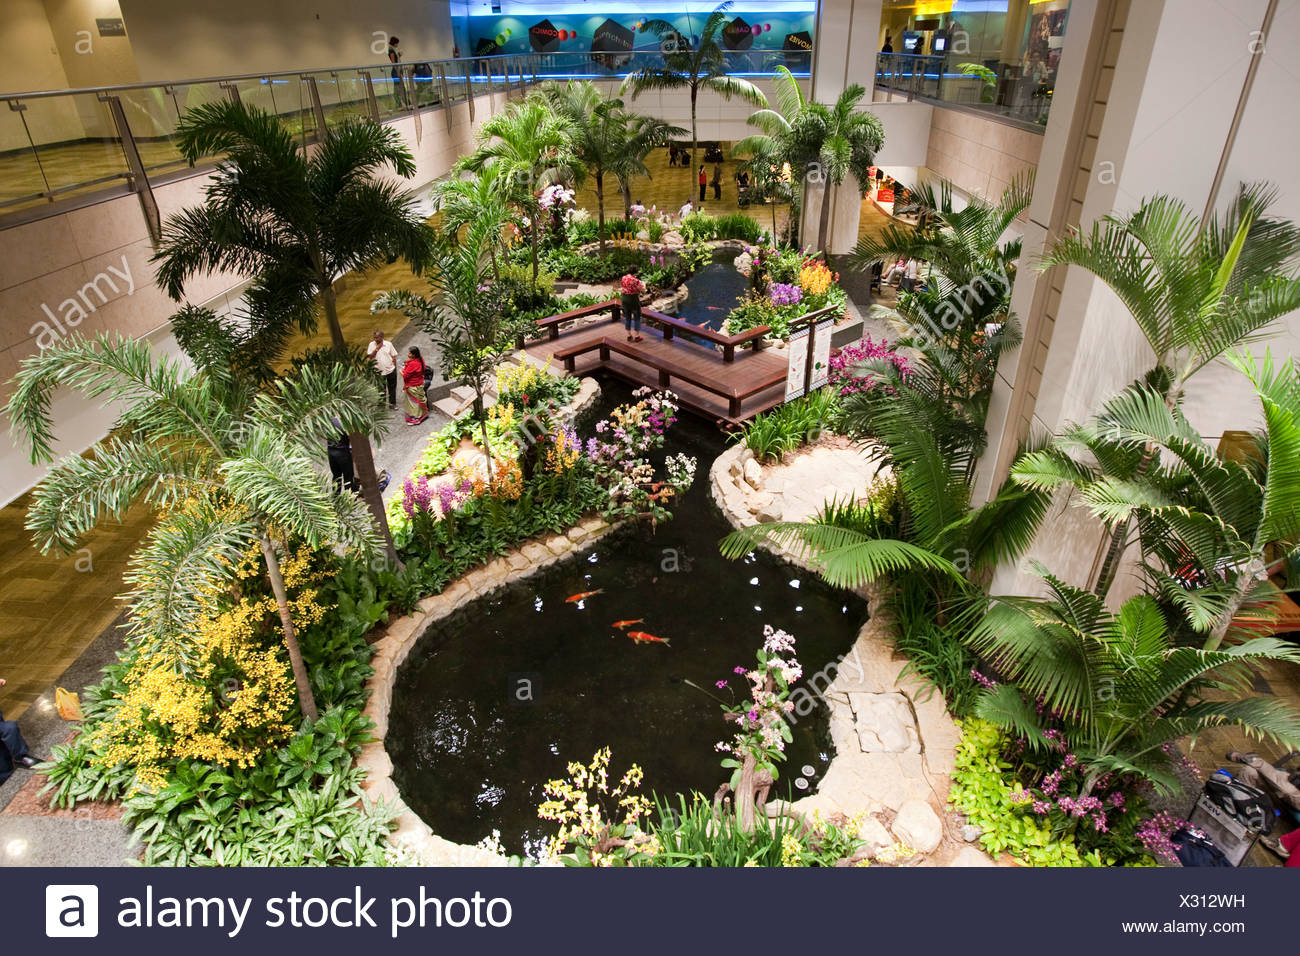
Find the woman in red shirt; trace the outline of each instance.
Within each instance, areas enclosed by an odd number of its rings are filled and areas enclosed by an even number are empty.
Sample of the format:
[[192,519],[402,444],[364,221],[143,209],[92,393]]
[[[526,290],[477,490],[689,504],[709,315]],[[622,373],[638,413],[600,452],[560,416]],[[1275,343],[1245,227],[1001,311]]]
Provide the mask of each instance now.
[[407,425],[417,425],[425,421],[428,416],[427,396],[425,388],[425,365],[418,347],[412,346],[408,351],[408,355],[402,371],[405,401],[405,419]]
[[640,296],[646,289],[645,285],[634,273],[630,272],[620,279],[621,305],[627,333],[627,341],[642,342],[643,338],[640,333],[641,327],[641,311]]
[[699,200],[702,204],[706,197],[706,190],[708,181],[705,166],[701,164],[698,174]]

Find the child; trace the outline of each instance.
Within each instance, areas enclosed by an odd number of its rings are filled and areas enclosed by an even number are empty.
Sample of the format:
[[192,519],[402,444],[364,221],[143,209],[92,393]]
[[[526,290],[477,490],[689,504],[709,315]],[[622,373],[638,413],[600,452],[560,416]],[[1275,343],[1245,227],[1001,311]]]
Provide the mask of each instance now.
[[620,283],[621,293],[621,305],[629,342],[640,342],[644,339],[640,333],[641,327],[641,312],[640,295],[645,291],[646,286],[632,271],[623,276]]

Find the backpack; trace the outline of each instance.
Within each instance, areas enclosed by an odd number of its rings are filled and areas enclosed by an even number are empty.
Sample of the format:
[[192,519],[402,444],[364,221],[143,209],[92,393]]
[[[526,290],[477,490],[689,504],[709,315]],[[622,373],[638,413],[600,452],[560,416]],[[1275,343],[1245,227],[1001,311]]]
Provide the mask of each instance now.
[[1269,797],[1260,789],[1243,784],[1225,771],[1216,771],[1205,783],[1204,790],[1207,797],[1224,812],[1254,832],[1263,835],[1267,834],[1272,830],[1275,819],[1275,810]]
[[1175,854],[1184,867],[1231,867],[1231,863],[1206,833],[1186,823],[1172,834],[1171,839]]

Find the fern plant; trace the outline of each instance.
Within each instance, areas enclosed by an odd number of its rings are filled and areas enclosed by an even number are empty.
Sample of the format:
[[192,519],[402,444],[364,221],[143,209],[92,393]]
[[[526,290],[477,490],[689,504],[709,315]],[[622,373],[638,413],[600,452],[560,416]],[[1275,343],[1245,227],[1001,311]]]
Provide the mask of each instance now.
[[1279,700],[1252,696],[1248,664],[1275,661],[1300,663],[1300,649],[1270,637],[1214,651],[1176,645],[1176,632],[1153,597],[1143,594],[1131,598],[1114,614],[1096,594],[1064,583],[1036,564],[1051,594],[1047,599],[994,598],[983,620],[970,632],[969,643],[1011,681],[989,689],[976,706],[976,715],[1021,736],[1031,748],[1047,747],[1045,714],[1055,713],[1073,752],[1088,769],[1080,796],[1088,796],[1099,777],[1108,772],[1137,774],[1168,790],[1176,787],[1163,746],[1169,742],[1216,726],[1233,725],[1258,736],[1274,738],[1291,747],[1300,744],[1300,714]]
[[[1106,404],[1101,414],[1085,425],[1071,427],[1049,447],[1022,457],[1012,469],[1012,482],[1045,493],[1067,485],[1078,488],[1082,502],[1097,517],[1118,529],[1136,519],[1146,575],[1154,591],[1182,611],[1191,630],[1203,636],[1205,650],[1216,650],[1234,630],[1234,621],[1245,608],[1267,608],[1277,591],[1269,580],[1270,554],[1277,553],[1274,569],[1300,549],[1300,371],[1294,358],[1276,367],[1269,353],[1260,364],[1246,354],[1232,360],[1256,388],[1266,429],[1253,437],[1254,459],[1243,463],[1220,459],[1189,423],[1178,406],[1170,407],[1161,391],[1142,385],[1134,386]],[[1194,587],[1185,583],[1190,576],[1199,579]]]

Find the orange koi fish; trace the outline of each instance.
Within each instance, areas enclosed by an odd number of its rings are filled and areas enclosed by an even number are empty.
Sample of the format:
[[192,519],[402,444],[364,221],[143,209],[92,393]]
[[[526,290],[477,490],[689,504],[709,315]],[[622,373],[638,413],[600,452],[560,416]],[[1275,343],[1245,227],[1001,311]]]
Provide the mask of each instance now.
[[631,631],[626,635],[637,643],[644,643],[648,642],[659,643],[669,646],[669,640],[640,631]]
[[595,590],[581,592],[568,596],[565,600],[566,603],[572,603],[580,601],[590,597],[594,595],[602,593],[604,589],[597,589]]
[[628,619],[614,622],[612,626],[618,629],[625,629],[632,624],[643,623],[643,619]]

